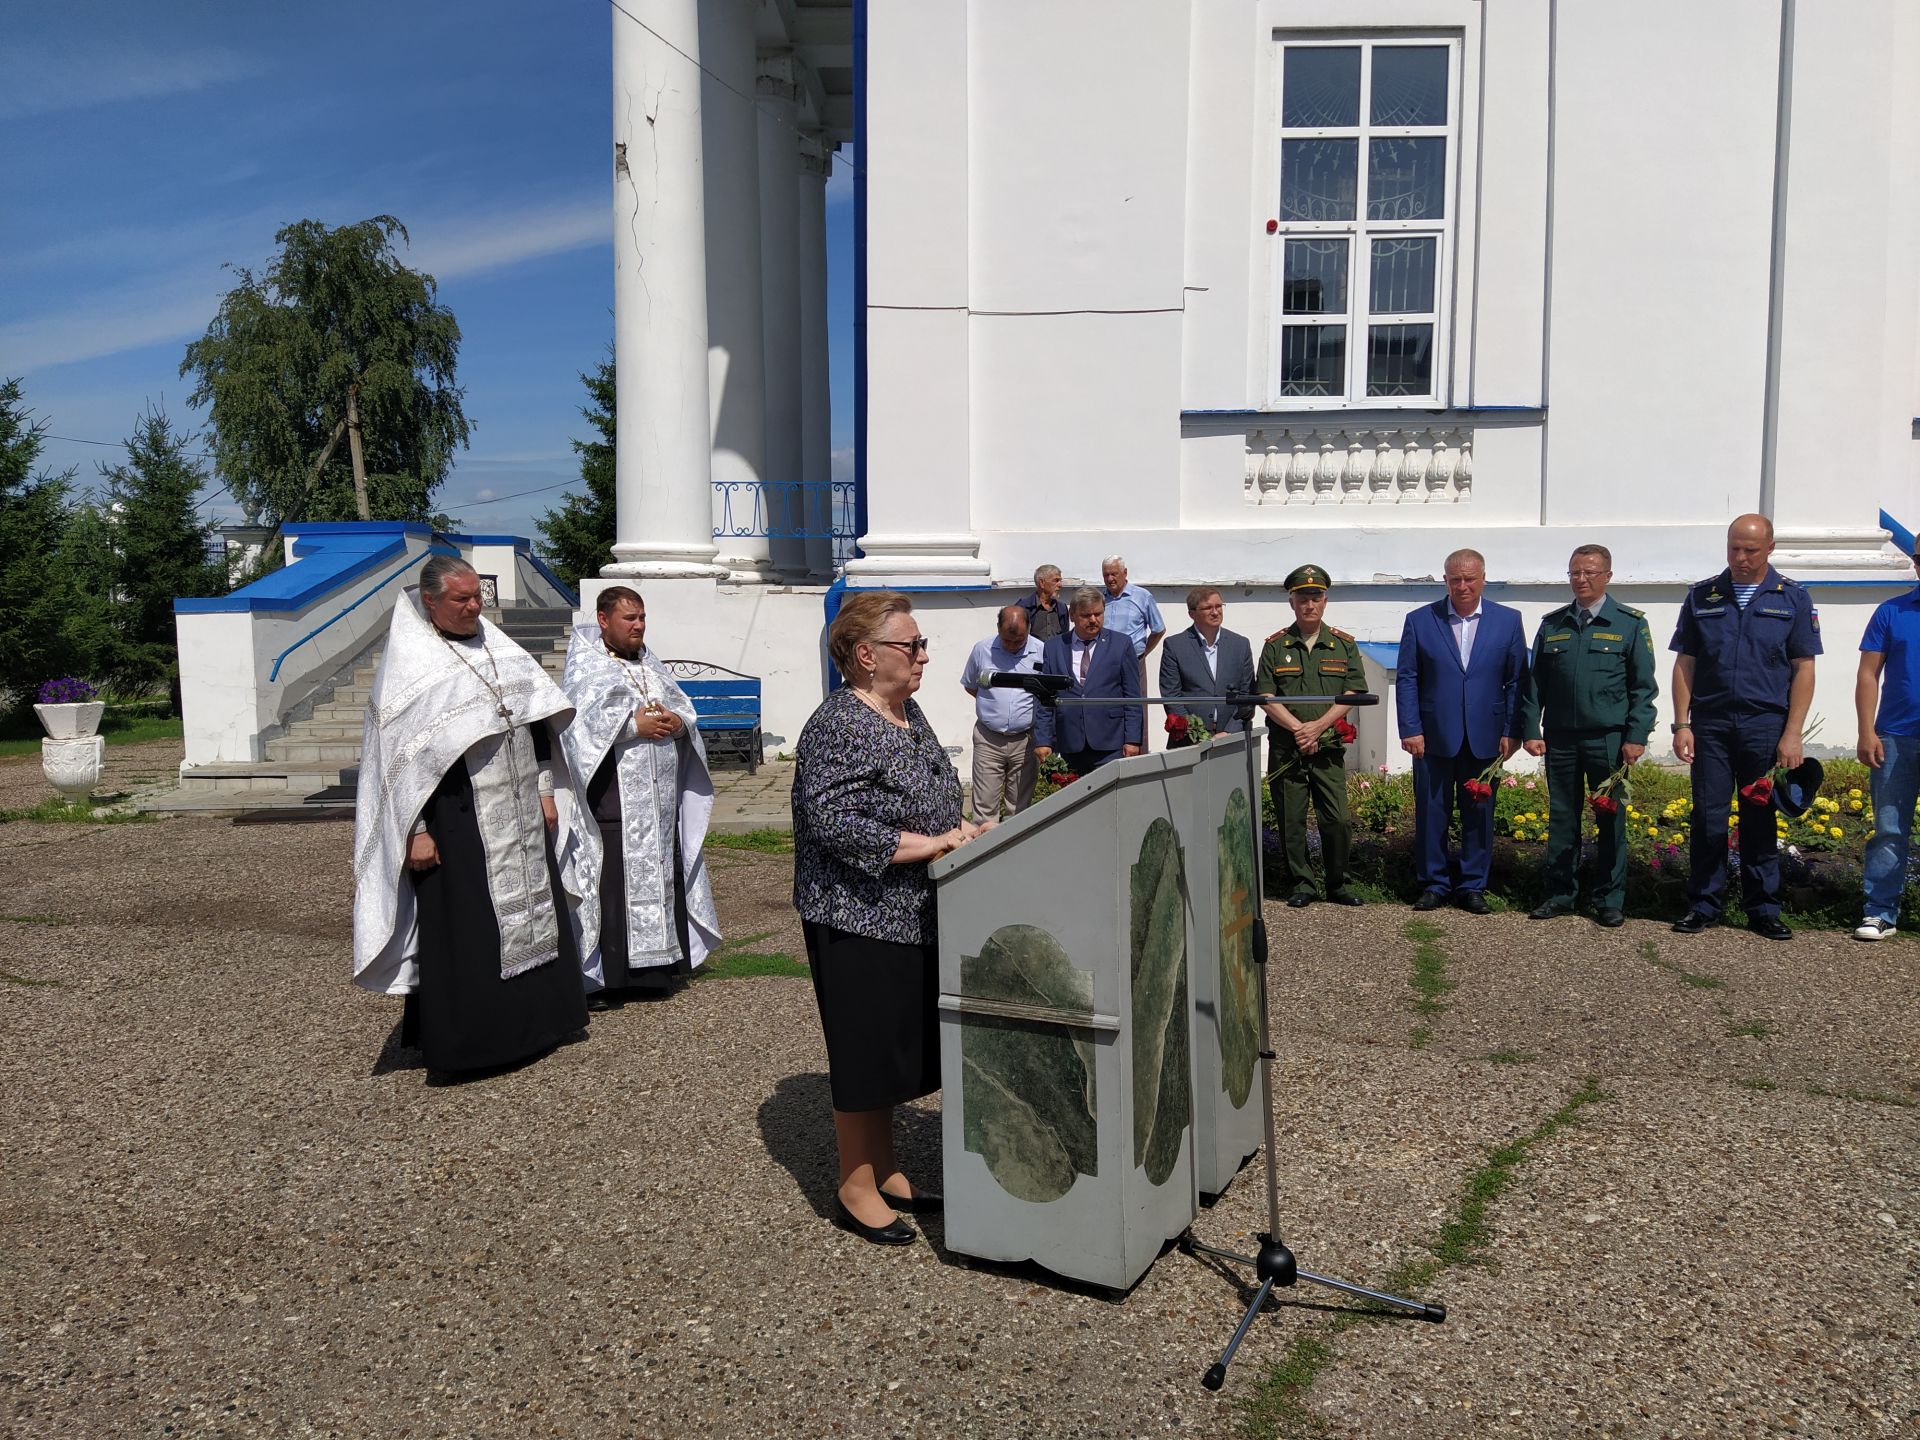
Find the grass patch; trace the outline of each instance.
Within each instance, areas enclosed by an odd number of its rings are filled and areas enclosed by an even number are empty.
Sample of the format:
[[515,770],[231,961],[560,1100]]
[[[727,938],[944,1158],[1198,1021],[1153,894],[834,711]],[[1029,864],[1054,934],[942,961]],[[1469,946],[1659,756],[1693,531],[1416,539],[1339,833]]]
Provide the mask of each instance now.
[[108,811],[97,813],[90,802],[71,803],[56,795],[29,809],[0,810],[0,823],[16,822],[114,824],[143,823],[155,818],[143,813]]
[[[1417,1299],[1449,1267],[1479,1262],[1491,1236],[1486,1214],[1493,1202],[1513,1184],[1517,1171],[1541,1145],[1570,1125],[1578,1124],[1581,1110],[1612,1098],[1590,1078],[1552,1113],[1525,1135],[1490,1152],[1485,1162],[1466,1179],[1459,1202],[1427,1256],[1398,1265],[1377,1284],[1382,1291]],[[1241,1405],[1241,1433],[1253,1440],[1327,1435],[1327,1424],[1307,1408],[1305,1397],[1319,1374],[1335,1359],[1335,1338],[1355,1324],[1403,1314],[1387,1307],[1372,1306],[1343,1312],[1299,1335]]]
[[1639,949],[1642,958],[1655,967],[1673,975],[1688,987],[1705,990],[1720,990],[1726,988],[1726,982],[1720,978],[1701,973],[1690,972],[1678,964],[1663,957],[1654,940],[1642,940]]
[[1756,1017],[1750,1019],[1735,1021],[1729,1024],[1726,1034],[1731,1038],[1747,1038],[1766,1039],[1774,1032],[1771,1023],[1765,1019]]
[[30,978],[18,975],[5,971],[0,971],[0,982],[34,988],[61,988],[64,983],[58,980]]
[[[1447,973],[1448,953],[1437,943],[1446,933],[1441,927],[1428,921],[1413,918],[1402,927],[1402,935],[1415,945],[1409,984],[1414,993],[1413,1012],[1424,1020],[1442,1016],[1448,1007],[1444,997],[1456,986]],[[1414,1049],[1425,1048],[1431,1037],[1431,1026],[1417,1024],[1410,1033],[1410,1043]]]
[[1850,1087],[1834,1090],[1815,1084],[1809,1084],[1806,1088],[1806,1093],[1812,1096],[1824,1098],[1839,1098],[1851,1101],[1905,1108],[1914,1108],[1919,1102],[1912,1098],[1878,1091],[1868,1091]]
[[1761,1092],[1772,1092],[1778,1088],[1776,1083],[1764,1077],[1736,1077],[1734,1083],[1748,1089]]
[[1485,1057],[1488,1062],[1499,1065],[1527,1065],[1535,1062],[1538,1057],[1531,1053],[1515,1050],[1497,1050],[1490,1053]]
[[749,948],[771,938],[776,932],[771,929],[731,940],[723,941],[717,953],[724,954]]
[[807,967],[789,955],[774,953],[734,952],[711,957],[696,970],[693,978],[730,979],[770,977],[805,978],[809,973]]
[[737,834],[709,833],[705,840],[706,847],[750,851],[759,853],[784,854],[793,852],[793,843],[791,831],[771,828],[763,828]]
[[[155,715],[136,711],[129,713],[109,709],[102,717],[99,731],[109,746],[183,737],[182,717]],[[40,753],[40,730],[29,710],[27,723],[33,726],[31,734],[19,726],[13,727],[20,732],[0,739],[0,757]]]

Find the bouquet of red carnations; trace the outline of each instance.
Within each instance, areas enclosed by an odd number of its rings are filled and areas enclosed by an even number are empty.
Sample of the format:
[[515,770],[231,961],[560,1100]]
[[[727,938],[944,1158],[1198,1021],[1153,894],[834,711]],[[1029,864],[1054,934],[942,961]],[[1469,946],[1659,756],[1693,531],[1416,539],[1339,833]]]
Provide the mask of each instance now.
[[1598,817],[1618,815],[1631,800],[1630,762],[1624,761],[1595,788],[1589,796],[1588,804]]
[[1465,783],[1463,788],[1470,799],[1479,804],[1488,804],[1492,802],[1494,788],[1500,778],[1505,762],[1496,758],[1478,777]]

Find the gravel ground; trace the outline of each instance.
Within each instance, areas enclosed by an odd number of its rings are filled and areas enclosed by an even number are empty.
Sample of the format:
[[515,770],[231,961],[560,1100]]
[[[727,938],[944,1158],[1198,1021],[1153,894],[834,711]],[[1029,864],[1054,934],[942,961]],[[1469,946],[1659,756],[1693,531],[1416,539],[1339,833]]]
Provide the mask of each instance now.
[[[1453,988],[1438,1017],[1414,1016],[1404,908],[1273,913],[1283,1229],[1306,1267],[1367,1282],[1424,1255],[1490,1151],[1533,1130],[1593,1076],[1608,1096],[1534,1150],[1490,1210],[1486,1262],[1445,1270],[1429,1289],[1452,1310],[1446,1326],[1374,1321],[1330,1332],[1331,1293],[1303,1285],[1254,1330],[1220,1396],[1197,1385],[1244,1303],[1240,1276],[1171,1252],[1125,1297],[1063,1284],[1029,1268],[973,1266],[933,1242],[885,1252],[831,1228],[832,1159],[822,1047],[804,980],[712,980],[595,1018],[589,1036],[523,1068],[460,1085],[433,1085],[396,1041],[399,1003],[350,989],[346,824],[243,825],[188,817],[143,825],[0,825],[0,1099],[7,1159],[0,1181],[0,1433],[24,1436],[1112,1436],[1233,1433],[1261,1376],[1302,1335],[1331,1336],[1332,1355],[1303,1402],[1331,1435],[1920,1435],[1912,1340],[1920,1325],[1920,944],[1863,946],[1826,934],[1770,946],[1731,932],[1686,939],[1640,922],[1607,934],[1579,921],[1439,915]],[[799,951],[783,857],[714,854],[723,927],[752,951]],[[1256,1170],[1200,1218],[1202,1238],[1241,1249],[1265,1214]],[[938,1164],[938,1099],[905,1112],[903,1158],[931,1181]]]

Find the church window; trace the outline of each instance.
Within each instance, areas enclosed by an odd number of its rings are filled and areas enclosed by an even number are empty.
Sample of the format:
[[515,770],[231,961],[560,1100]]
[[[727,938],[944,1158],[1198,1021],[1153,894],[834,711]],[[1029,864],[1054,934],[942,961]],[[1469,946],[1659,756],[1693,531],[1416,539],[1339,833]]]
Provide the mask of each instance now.
[[1284,407],[1437,403],[1444,390],[1445,336],[1457,172],[1458,45],[1455,41],[1394,36],[1390,39],[1288,39],[1279,42],[1277,224],[1272,250],[1275,273],[1269,400]]

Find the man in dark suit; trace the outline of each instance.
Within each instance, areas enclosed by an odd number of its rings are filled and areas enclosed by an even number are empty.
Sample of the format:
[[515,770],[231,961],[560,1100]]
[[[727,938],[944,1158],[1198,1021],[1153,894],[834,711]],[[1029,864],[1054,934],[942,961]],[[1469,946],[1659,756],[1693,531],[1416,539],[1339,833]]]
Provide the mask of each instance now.
[[[1485,914],[1489,908],[1484,894],[1490,871],[1494,805],[1471,796],[1464,787],[1497,760],[1508,760],[1520,744],[1520,708],[1528,670],[1528,652],[1518,611],[1480,597],[1485,584],[1485,557],[1468,548],[1448,556],[1444,570],[1448,597],[1410,612],[1403,628],[1397,664],[1396,703],[1402,747],[1414,758],[1417,870],[1422,892],[1413,908],[1428,912],[1451,899],[1469,913]],[[1449,854],[1445,836],[1456,802],[1459,806],[1462,843],[1459,855]]]
[[[1061,699],[1113,697],[1120,702],[1135,702],[1141,697],[1138,663],[1129,639],[1104,629],[1105,599],[1100,591],[1087,586],[1076,591],[1071,602],[1071,630],[1046,641],[1041,666],[1044,673],[1069,675],[1074,682]],[[1141,754],[1144,729],[1143,707],[1136,703],[1117,703],[1111,706],[1063,705],[1037,708],[1034,723],[1035,757],[1042,761],[1057,750],[1070,771],[1080,775],[1111,759]]]
[[[1180,696],[1217,696],[1229,693],[1252,693],[1254,677],[1250,640],[1223,627],[1224,607],[1218,588],[1202,586],[1189,591],[1186,605],[1193,625],[1166,640],[1159,668],[1160,695],[1169,699]],[[1167,705],[1167,714],[1196,718],[1215,734],[1245,730],[1247,722],[1223,704]]]

